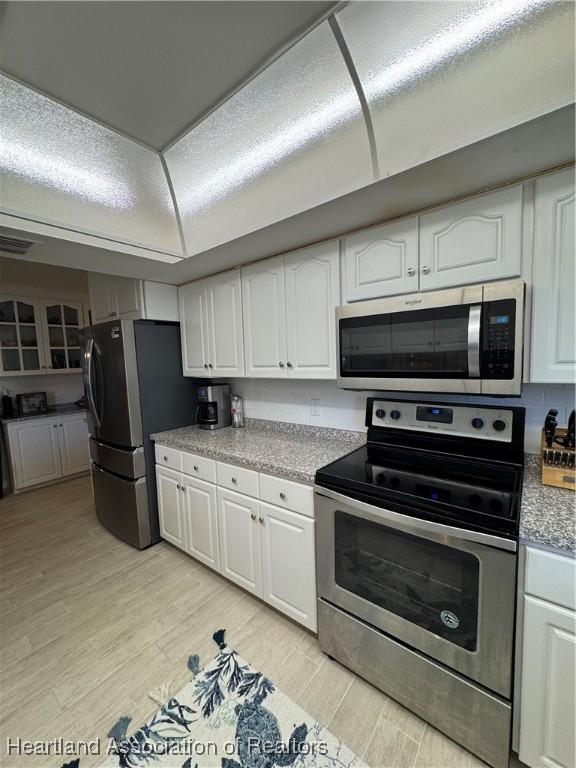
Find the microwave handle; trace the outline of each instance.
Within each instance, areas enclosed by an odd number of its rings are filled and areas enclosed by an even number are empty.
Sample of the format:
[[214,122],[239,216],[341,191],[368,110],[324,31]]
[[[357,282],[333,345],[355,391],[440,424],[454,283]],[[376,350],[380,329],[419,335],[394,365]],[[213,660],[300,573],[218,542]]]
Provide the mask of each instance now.
[[482,304],[470,305],[468,324],[468,376],[471,378],[480,378],[480,338],[481,326]]

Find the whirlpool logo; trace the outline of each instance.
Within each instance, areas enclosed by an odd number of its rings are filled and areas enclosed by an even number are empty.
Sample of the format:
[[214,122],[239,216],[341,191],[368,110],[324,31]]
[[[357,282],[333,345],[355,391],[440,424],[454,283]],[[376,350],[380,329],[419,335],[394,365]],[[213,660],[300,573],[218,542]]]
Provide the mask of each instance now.
[[443,610],[440,615],[442,621],[444,625],[451,629],[456,629],[459,625],[459,619],[457,615],[451,611],[447,610]]

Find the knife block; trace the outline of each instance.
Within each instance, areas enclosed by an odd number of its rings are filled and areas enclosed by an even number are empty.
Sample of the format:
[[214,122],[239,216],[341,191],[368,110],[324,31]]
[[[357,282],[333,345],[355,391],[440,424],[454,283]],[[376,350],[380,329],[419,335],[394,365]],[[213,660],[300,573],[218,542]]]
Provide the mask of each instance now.
[[[546,444],[544,431],[542,431],[541,445],[542,467],[542,483],[545,485],[563,488],[572,490],[576,490],[576,469],[574,465],[575,457],[575,453],[574,449],[566,448],[555,442],[549,448]],[[556,436],[562,436],[566,434],[567,429],[556,429]]]

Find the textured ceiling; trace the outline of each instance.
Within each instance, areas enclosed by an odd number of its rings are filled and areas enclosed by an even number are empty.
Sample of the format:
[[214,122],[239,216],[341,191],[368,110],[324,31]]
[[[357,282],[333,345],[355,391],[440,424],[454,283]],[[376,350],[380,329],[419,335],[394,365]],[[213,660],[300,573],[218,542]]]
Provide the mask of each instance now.
[[0,2],[0,68],[10,75],[154,148],[161,149],[231,93],[264,64],[335,6],[335,2],[170,2]]

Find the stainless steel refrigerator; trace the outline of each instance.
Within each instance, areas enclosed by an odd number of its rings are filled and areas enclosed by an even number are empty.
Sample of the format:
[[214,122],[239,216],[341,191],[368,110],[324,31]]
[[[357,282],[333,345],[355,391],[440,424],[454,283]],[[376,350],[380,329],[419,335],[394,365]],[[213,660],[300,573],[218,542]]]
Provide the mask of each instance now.
[[193,382],[182,375],[180,336],[180,325],[176,323],[141,320],[116,320],[88,327],[83,333],[83,361],[84,385],[88,408],[91,466],[96,512],[102,524],[119,538],[140,550],[160,541],[157,505],[154,446],[149,437],[151,433],[195,423],[196,402]]

